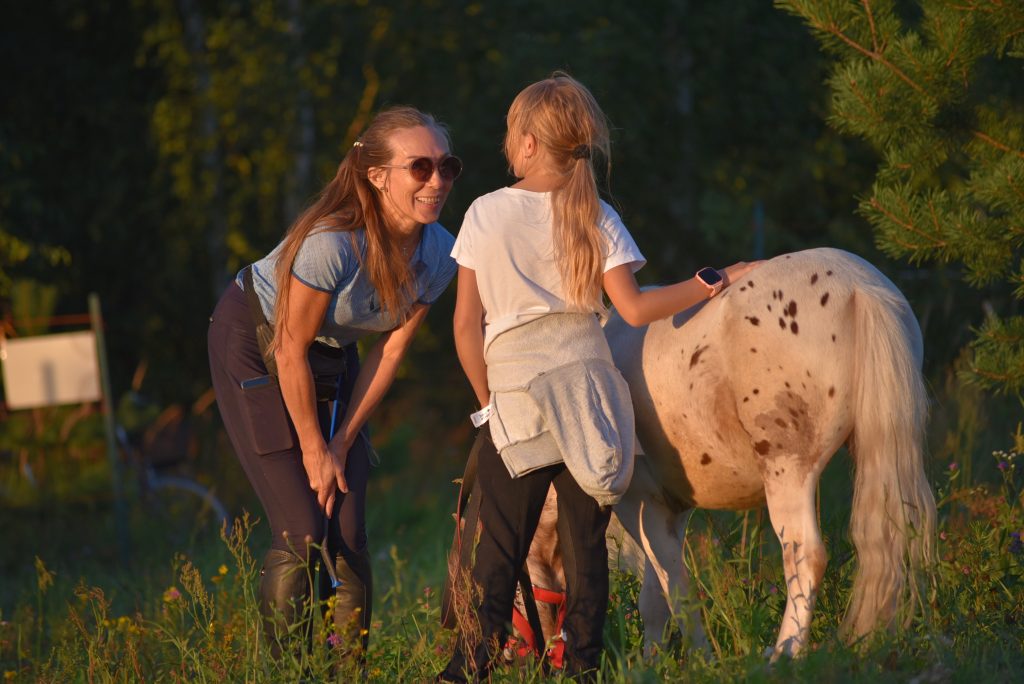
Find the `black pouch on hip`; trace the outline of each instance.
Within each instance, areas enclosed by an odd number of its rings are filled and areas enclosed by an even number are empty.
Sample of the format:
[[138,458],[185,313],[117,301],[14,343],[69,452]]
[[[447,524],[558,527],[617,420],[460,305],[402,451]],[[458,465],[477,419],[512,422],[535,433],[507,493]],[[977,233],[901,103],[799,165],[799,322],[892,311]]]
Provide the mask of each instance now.
[[245,380],[240,383],[243,395],[243,411],[247,424],[248,432],[251,436],[257,455],[263,455],[291,449],[296,445],[296,437],[291,426],[278,384],[277,378],[271,375],[265,375]]
[[248,305],[253,322],[258,347],[267,370],[272,376],[277,376],[278,372],[275,358],[269,351],[269,345],[273,338],[274,331],[265,316],[254,287],[252,271],[252,265],[245,267],[243,274],[243,288],[247,297]]

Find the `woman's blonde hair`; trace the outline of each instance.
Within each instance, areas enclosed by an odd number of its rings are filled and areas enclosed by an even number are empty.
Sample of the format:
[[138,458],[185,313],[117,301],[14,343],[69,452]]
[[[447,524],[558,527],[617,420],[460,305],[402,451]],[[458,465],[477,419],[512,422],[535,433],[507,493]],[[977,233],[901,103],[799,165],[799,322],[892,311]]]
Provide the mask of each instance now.
[[276,267],[277,297],[274,316],[275,335],[270,349],[276,349],[284,329],[294,261],[303,241],[311,232],[325,230],[351,232],[365,227],[366,243],[365,256],[360,254],[353,234],[352,244],[378,295],[383,309],[401,323],[406,320],[416,295],[416,280],[407,259],[391,235],[382,207],[380,193],[368,179],[369,168],[389,165],[394,155],[390,140],[396,131],[418,127],[433,129],[451,147],[447,130],[430,115],[410,107],[395,107],[380,112],[343,158],[334,177],[320,193],[317,199],[294,221],[283,240]]
[[556,168],[567,180],[552,193],[555,256],[561,273],[565,300],[572,310],[602,310],[602,282],[605,247],[598,226],[601,210],[594,164],[602,156],[610,169],[609,123],[592,94],[583,84],[562,72],[556,72],[549,78],[532,84],[518,94],[508,112],[504,152],[511,165],[522,135],[529,133],[547,150]]

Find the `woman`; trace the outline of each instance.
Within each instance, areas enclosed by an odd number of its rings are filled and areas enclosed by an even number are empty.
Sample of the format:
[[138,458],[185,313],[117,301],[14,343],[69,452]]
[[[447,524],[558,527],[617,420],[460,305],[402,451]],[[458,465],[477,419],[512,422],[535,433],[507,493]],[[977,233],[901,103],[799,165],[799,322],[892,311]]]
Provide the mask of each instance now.
[[[243,270],[217,303],[209,330],[209,358],[219,409],[236,453],[266,513],[272,533],[271,546],[264,559],[260,583],[261,609],[273,653],[279,656],[288,627],[303,617],[310,594],[311,560],[318,544],[324,560],[320,574],[321,597],[335,585],[333,644],[341,640],[347,653],[366,649],[371,615],[372,580],[365,528],[365,504],[370,448],[364,426],[394,379],[399,366],[429,308],[450,282],[456,267],[449,254],[455,238],[436,221],[463,164],[451,154],[447,132],[433,117],[409,107],[381,111],[345,156],[335,176],[312,205],[297,218],[281,243],[267,256]],[[375,332],[382,334],[360,365],[354,342]]]
[[612,505],[619,500],[631,480],[635,440],[629,390],[615,366],[595,313],[603,309],[602,291],[628,323],[638,327],[701,303],[755,265],[738,263],[721,272],[706,267],[691,279],[658,289],[639,290],[634,274],[646,261],[615,210],[599,198],[593,161],[599,156],[609,159],[609,135],[605,116],[587,88],[564,73],[527,86],[514,100],[506,118],[505,155],[518,182],[477,199],[468,210],[453,252],[460,270],[453,332],[460,361],[482,409],[474,418],[475,425],[486,419],[488,440],[479,454],[477,477],[482,493],[480,515],[482,529],[472,576],[483,592],[477,612],[482,639],[471,654],[458,645],[439,681],[484,680],[500,656],[512,610],[515,583],[525,560],[550,485],[557,490],[559,518],[567,533],[559,536],[566,567],[565,674],[596,682],[603,645],[602,632],[609,593],[605,533]]

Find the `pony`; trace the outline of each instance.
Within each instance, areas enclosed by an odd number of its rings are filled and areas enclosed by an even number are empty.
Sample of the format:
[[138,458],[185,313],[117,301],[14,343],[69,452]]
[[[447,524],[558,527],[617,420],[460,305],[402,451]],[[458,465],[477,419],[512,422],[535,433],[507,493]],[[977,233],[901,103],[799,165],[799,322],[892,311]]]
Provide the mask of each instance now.
[[[922,570],[933,562],[936,504],[924,469],[923,444],[928,401],[921,373],[923,350],[921,331],[906,299],[891,281],[865,260],[839,249],[819,248],[780,256],[765,262],[711,300],[645,327],[633,328],[612,312],[603,327],[616,364],[630,386],[642,454],[637,456],[633,480],[614,512],[624,531],[642,548],[642,582],[639,602],[647,651],[664,637],[671,619],[692,647],[707,648],[699,612],[692,601],[683,551],[688,518],[696,508],[738,511],[767,506],[770,522],[780,544],[786,585],[786,608],[771,658],[796,655],[806,646],[815,603],[828,560],[815,512],[815,494],[821,473],[837,450],[846,444],[855,464],[850,530],[858,564],[841,633],[850,642],[913,615]],[[528,561],[530,572],[556,582],[561,568],[552,567],[551,539],[556,537],[557,515],[544,515]],[[548,619],[544,632],[555,630]]]

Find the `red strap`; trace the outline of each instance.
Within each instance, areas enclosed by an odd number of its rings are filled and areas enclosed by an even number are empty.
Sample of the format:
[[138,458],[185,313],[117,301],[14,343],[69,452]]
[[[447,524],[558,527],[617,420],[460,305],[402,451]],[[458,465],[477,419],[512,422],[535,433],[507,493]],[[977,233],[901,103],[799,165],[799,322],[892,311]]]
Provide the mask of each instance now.
[[[512,622],[515,629],[521,636],[525,645],[518,648],[520,655],[525,655],[529,652],[534,650],[536,645],[536,638],[527,618],[523,614],[516,606],[513,606]],[[519,641],[513,638],[512,640]]]
[[560,592],[547,589],[533,585],[533,591],[535,599],[543,602],[561,606],[565,604],[566,598],[565,592]]
[[[533,586],[534,599],[540,601],[558,606],[556,629],[556,636],[552,638],[553,644],[547,651],[547,655],[553,667],[561,670],[563,666],[565,643],[561,637],[567,608],[565,592],[560,592]],[[523,657],[535,651],[536,639],[527,619],[517,607],[513,606],[512,622],[515,629],[521,636],[521,640],[511,635],[506,643],[506,647],[514,650],[518,656]]]

